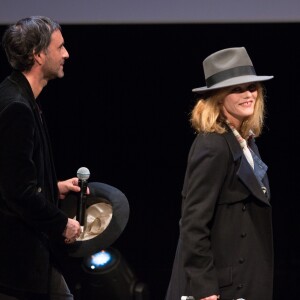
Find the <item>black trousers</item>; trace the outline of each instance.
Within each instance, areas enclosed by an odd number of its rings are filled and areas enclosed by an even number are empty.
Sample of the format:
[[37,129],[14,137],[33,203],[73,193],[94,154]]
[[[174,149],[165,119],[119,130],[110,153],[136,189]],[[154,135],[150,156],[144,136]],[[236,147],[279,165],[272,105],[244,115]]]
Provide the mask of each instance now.
[[74,300],[73,295],[71,294],[69,289],[62,274],[52,267],[50,280],[49,285],[49,292],[46,294],[37,294],[25,292],[15,291],[10,290],[0,287],[0,300]]

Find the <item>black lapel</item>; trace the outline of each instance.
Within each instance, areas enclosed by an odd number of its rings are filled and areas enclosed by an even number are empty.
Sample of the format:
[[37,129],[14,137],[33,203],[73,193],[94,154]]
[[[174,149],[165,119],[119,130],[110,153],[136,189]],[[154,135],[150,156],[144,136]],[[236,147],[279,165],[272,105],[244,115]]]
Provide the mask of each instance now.
[[[254,138],[250,138],[249,143],[248,141],[248,145],[256,155],[260,158],[261,158],[258,148],[255,142],[255,139]],[[270,193],[269,182],[267,174],[266,174],[262,180],[262,181],[264,185],[267,189],[269,193],[269,199],[270,197]]]
[[240,166],[237,172],[237,175],[241,180],[247,187],[255,197],[263,202],[268,205],[270,205],[269,201],[267,197],[263,192],[259,183],[252,169],[244,155],[241,158]]
[[34,111],[39,128],[39,132],[40,132],[43,145],[44,158],[46,170],[44,172],[47,177],[49,187],[49,191],[52,195],[51,200],[52,198],[56,205],[58,200],[57,185],[56,186],[57,181],[56,175],[52,153],[50,139],[49,135],[45,118],[43,116],[42,111],[38,104],[39,103],[35,103],[35,107]]
[[[246,158],[243,154],[243,152],[236,138],[229,127],[228,130],[224,135],[225,138],[228,144],[235,162],[240,161],[240,165],[238,170],[237,175],[244,184],[255,197],[260,200],[265,204],[270,205],[269,201],[267,197],[263,192],[259,183],[253,171]],[[264,183],[266,183],[266,187],[269,189],[267,178]]]

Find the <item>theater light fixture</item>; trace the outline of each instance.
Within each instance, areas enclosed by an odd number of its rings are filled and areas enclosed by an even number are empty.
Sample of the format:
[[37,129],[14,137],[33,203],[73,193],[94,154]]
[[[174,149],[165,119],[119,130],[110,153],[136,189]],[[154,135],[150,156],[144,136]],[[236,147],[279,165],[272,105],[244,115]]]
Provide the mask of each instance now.
[[110,300],[149,300],[149,292],[146,284],[138,281],[136,276],[118,250],[111,247],[109,248],[98,252],[83,259],[82,266],[83,273],[82,286],[83,299],[94,300],[103,300],[101,299]]

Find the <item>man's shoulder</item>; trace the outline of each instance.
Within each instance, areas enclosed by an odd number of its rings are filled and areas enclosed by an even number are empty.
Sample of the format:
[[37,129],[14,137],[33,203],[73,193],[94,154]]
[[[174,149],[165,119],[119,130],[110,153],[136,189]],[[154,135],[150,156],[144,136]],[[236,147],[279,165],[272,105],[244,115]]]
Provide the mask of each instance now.
[[4,89],[4,93],[0,86],[0,114],[5,111],[11,110],[11,109],[15,110],[20,111],[20,109],[24,110],[31,110],[31,107],[27,99],[23,97],[23,96],[19,91],[11,89]]
[[11,79],[11,76],[9,76],[3,80],[0,84],[0,110],[9,105],[18,102],[20,102],[26,105],[29,105],[28,99],[24,96],[24,93],[21,85]]

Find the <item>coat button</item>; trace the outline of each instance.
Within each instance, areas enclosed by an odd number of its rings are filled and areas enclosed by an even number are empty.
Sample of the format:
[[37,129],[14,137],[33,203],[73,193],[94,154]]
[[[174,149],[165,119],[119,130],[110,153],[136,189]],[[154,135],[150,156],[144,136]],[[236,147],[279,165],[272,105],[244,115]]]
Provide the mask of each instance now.
[[244,232],[242,233],[241,234],[242,239],[243,238],[247,236],[248,235]]
[[244,205],[243,204],[242,211],[245,211],[246,210],[246,206]]
[[240,262],[241,264],[245,262],[245,259],[244,258],[240,258],[239,260],[239,264]]
[[37,192],[40,193],[41,193],[42,189],[41,187],[38,187]]
[[237,287],[238,289],[242,289],[243,288],[243,284],[239,284]]

